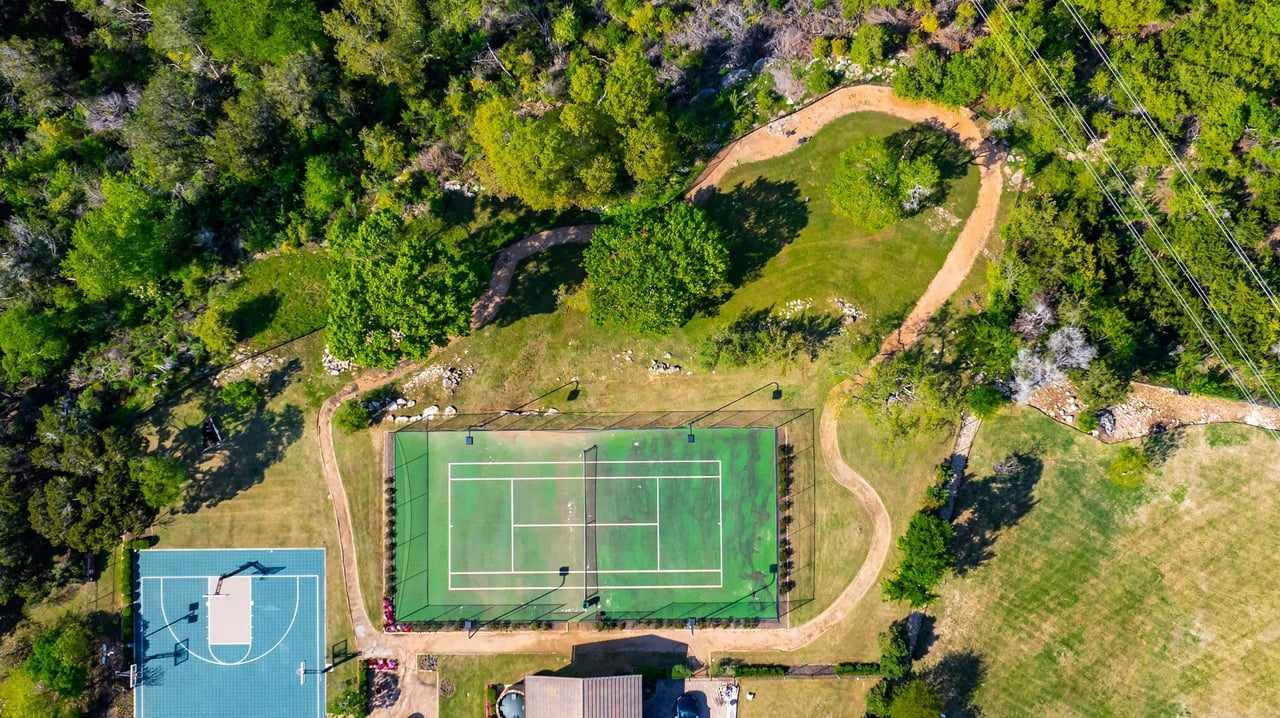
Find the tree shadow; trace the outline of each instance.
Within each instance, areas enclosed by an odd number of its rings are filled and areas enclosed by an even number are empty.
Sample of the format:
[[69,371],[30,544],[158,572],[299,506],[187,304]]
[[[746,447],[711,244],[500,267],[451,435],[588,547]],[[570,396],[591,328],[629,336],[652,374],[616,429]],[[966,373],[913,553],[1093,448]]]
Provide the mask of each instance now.
[[510,291],[500,306],[495,322],[499,326],[506,326],[526,317],[554,312],[562,295],[574,292],[581,286],[587,275],[582,261],[586,245],[570,244],[552,247],[530,257],[521,263],[513,279]]
[[904,158],[927,158],[938,169],[940,182],[937,189],[926,206],[938,206],[944,202],[950,190],[950,181],[963,177],[976,159],[961,140],[958,134],[936,119],[929,119],[889,135],[885,140],[890,147],[901,147]]
[[935,665],[929,668],[924,677],[927,682],[935,688],[944,699],[945,715],[955,718],[962,717],[977,718],[982,715],[981,708],[973,703],[973,696],[985,677],[986,671],[982,657],[966,650],[944,654]]
[[1035,456],[1024,453],[1015,453],[997,463],[989,476],[982,480],[973,480],[962,483],[955,505],[955,535],[953,547],[956,558],[955,573],[961,577],[981,565],[994,556],[993,545],[1002,531],[1018,523],[1037,503],[1033,491],[1043,472],[1043,462]]
[[263,410],[250,417],[241,424],[225,431],[222,444],[208,455],[196,469],[187,490],[183,511],[190,513],[202,507],[210,507],[235,496],[263,480],[266,469],[280,461],[289,447],[302,437],[304,425],[303,411],[300,407],[290,404],[277,411]]
[[274,290],[239,303],[230,313],[229,322],[239,340],[245,340],[256,336],[265,330],[271,323],[282,304],[282,300],[279,294]]
[[739,183],[726,193],[714,188],[706,197],[705,208],[710,219],[719,226],[729,247],[730,261],[728,280],[735,287],[758,276],[765,263],[796,238],[809,221],[809,208],[801,198],[797,183],[790,181],[778,182],[758,177],[748,184]]
[[1157,468],[1167,462],[1177,451],[1181,446],[1185,437],[1184,431],[1179,427],[1168,429],[1162,424],[1156,424],[1151,427],[1151,433],[1143,439],[1141,449],[1153,468]]

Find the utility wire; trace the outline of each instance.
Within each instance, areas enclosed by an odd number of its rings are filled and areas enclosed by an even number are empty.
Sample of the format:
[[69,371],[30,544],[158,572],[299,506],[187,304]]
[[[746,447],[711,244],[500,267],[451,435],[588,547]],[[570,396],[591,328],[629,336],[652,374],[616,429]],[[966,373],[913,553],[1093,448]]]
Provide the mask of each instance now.
[[[1189,304],[1112,192],[1092,165],[1084,160],[1083,165],[1143,252],[1152,263],[1153,268],[1198,331],[1208,347],[1225,368],[1233,381],[1249,401],[1254,401],[1252,393],[1239,375],[1238,371],[1226,357],[1208,330]],[[982,17],[994,38],[1014,63],[1016,69],[1043,106],[1049,118],[1057,128],[1073,153],[1081,157],[1085,155],[1044,94],[1031,78],[1029,73],[1013,49],[993,27],[989,15],[979,2],[970,1]],[[1274,432],[1270,432],[1273,438],[1280,442],[1280,437]],[[1003,7],[1006,17],[1009,11]]]
[[1230,227],[1223,220],[1223,213],[1206,196],[1159,127],[1152,119],[1106,51],[1089,28],[1076,8],[1069,0],[1062,0],[1064,5],[1127,97],[1166,153],[1173,161],[1180,174],[1220,231],[1227,239],[1241,263],[1270,302],[1275,311],[1280,315],[1280,302],[1238,241]]
[[1099,153],[1114,176],[1124,188],[1127,195],[1152,230],[1160,239],[1165,249],[1177,264],[1197,295],[1201,298],[1212,317],[1234,348],[1242,361],[1262,388],[1273,405],[1280,405],[1280,400],[1246,350],[1242,343],[1217,309],[1203,287],[1163,231],[1125,175],[1102,147],[1100,139],[1086,121],[1076,105],[1052,74],[1043,58],[1013,17],[1003,0],[995,0],[1058,94],[1091,143],[1097,143]]

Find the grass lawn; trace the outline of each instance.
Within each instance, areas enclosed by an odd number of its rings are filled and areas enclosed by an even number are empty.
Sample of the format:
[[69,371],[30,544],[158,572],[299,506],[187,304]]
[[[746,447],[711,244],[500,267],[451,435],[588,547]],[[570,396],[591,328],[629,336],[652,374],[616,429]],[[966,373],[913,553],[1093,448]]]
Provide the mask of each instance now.
[[[865,709],[865,694],[877,679],[848,677],[840,679],[785,680],[769,679],[743,679],[739,681],[741,688],[738,715],[742,718],[777,718],[783,716],[792,716],[808,718],[841,718],[864,715]],[[754,693],[754,699],[748,700],[747,693]]]
[[[155,528],[160,548],[257,547],[324,547],[326,551],[326,587],[327,639],[330,644],[352,637],[334,521],[320,469],[318,445],[314,435],[319,402],[336,388],[338,381],[317,370],[323,339],[318,334],[272,353],[296,359],[298,364],[286,364],[285,375],[274,380],[278,392],[251,416],[218,415],[224,423],[224,448],[203,455],[199,453],[199,422],[210,409],[215,390],[206,384],[193,389],[181,404],[163,407],[148,417],[152,424],[146,431],[168,451],[176,452],[193,461],[195,475],[188,492],[188,505],[176,513],[161,517]],[[354,661],[338,668],[327,680],[330,697],[340,691],[343,680],[354,676]]]
[[[983,425],[973,452],[973,479],[961,490],[957,548],[962,558],[959,574],[943,587],[936,632],[940,637],[925,662],[962,699],[968,695],[984,716],[1066,715],[1227,716],[1272,714],[1280,695],[1280,588],[1261,562],[1280,551],[1280,535],[1273,529],[1280,502],[1274,487],[1276,445],[1262,432],[1234,426],[1195,428],[1173,434],[1170,455],[1138,491],[1115,488],[1104,472],[1117,451],[1029,410],[1011,411]],[[1009,454],[1020,454],[1025,471],[1005,479],[996,478],[991,467]]]
[[440,718],[473,718],[484,715],[484,688],[490,683],[515,684],[526,676],[543,671],[558,671],[564,669],[570,662],[565,656],[512,654],[497,656],[443,656],[439,658],[438,670],[441,680],[448,679],[454,681],[455,693],[451,698],[440,697],[439,708]]
[[335,427],[333,434],[336,454],[350,506],[364,605],[372,623],[376,626],[382,625],[382,602],[384,577],[382,571],[384,557],[383,548],[385,520],[382,468],[383,431],[378,430],[348,434]]
[[310,247],[298,251],[273,255],[253,262],[245,267],[239,279],[232,283],[227,291],[212,302],[228,312],[231,324],[241,342],[252,350],[260,351],[293,339],[323,326],[327,318],[328,302],[327,280],[331,262],[326,249]]
[[[721,316],[734,317],[745,309],[757,309],[798,299],[812,299],[815,309],[833,310],[832,298],[841,296],[867,312],[872,323],[905,316],[936,273],[975,204],[979,183],[979,167],[971,164],[963,176],[945,183],[946,191],[941,207],[946,216],[931,208],[878,232],[868,232],[835,213],[825,190],[847,145],[869,137],[886,135],[912,126],[904,120],[879,113],[856,113],[831,122],[795,151],[774,159],[741,165],[728,173],[706,206],[709,214],[721,224],[733,246],[733,278],[744,282],[721,310]],[[690,328],[696,331],[706,320],[696,320]]]

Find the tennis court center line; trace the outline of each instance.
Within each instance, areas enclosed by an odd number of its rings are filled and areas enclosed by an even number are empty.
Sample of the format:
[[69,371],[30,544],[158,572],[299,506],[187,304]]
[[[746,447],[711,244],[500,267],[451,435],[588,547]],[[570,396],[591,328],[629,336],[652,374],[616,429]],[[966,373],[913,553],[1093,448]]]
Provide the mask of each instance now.
[[[483,482],[548,481],[583,481],[584,477],[580,474],[576,476],[557,476],[511,477],[507,476],[499,477],[463,477],[451,478],[450,482]],[[640,479],[656,478],[677,479],[716,479],[721,477],[717,474],[697,475],[670,475],[656,476],[652,474],[631,476],[601,476],[596,478],[600,480],[617,480],[630,481]]]
[[[632,570],[622,569],[611,569],[597,570],[598,574],[674,574],[697,573],[721,573],[720,569],[711,568],[709,569],[636,569]],[[454,574],[459,576],[478,575],[559,575],[559,571],[555,569],[541,570],[497,571],[461,571]]]

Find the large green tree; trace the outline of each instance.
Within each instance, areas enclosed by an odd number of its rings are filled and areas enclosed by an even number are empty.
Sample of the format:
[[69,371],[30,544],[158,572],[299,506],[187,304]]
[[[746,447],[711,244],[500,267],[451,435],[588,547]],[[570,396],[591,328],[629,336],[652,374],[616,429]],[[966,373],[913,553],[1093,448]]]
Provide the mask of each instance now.
[[112,175],[102,178],[103,206],[91,211],[77,223],[73,231],[72,246],[63,264],[63,270],[90,299],[106,299],[125,293],[140,293],[155,288],[173,266],[177,233],[177,223],[167,202],[151,195],[132,176]]
[[888,138],[870,138],[854,144],[843,152],[836,172],[826,190],[837,213],[870,230],[879,230],[892,224],[923,206],[936,191],[941,174],[931,158],[913,155],[909,146],[899,146]]
[[17,383],[28,377],[42,378],[56,372],[66,363],[70,348],[66,330],[53,315],[34,308],[26,304],[20,304],[0,313],[0,365],[11,383]]
[[729,265],[728,250],[719,230],[699,208],[678,201],[666,208],[623,210],[596,231],[584,257],[589,286],[590,316],[594,323],[612,322],[641,334],[660,337],[689,320],[695,312],[721,299],[729,290],[727,275]]
[[484,285],[477,261],[449,250],[438,237],[405,225],[392,211],[380,211],[370,216],[356,230],[334,238],[330,249],[337,255],[330,278],[329,317],[325,334],[334,355],[369,366],[392,366],[401,359],[425,359],[435,347],[445,345],[450,337],[463,335],[469,331],[472,305]]
[[892,600],[906,601],[914,608],[922,607],[937,597],[935,591],[948,570],[955,564],[950,549],[953,532],[951,524],[933,512],[918,512],[911,519],[904,535],[899,538],[897,544],[903,556],[893,575],[886,579],[883,586],[885,595]]
[[940,718],[945,704],[937,691],[927,683],[919,679],[913,679],[893,688],[888,708],[888,718]]

